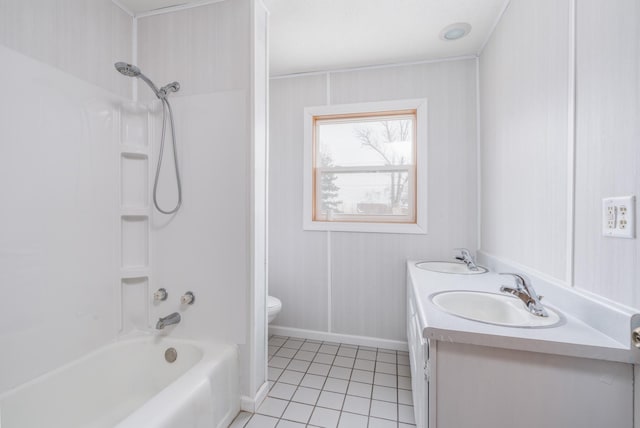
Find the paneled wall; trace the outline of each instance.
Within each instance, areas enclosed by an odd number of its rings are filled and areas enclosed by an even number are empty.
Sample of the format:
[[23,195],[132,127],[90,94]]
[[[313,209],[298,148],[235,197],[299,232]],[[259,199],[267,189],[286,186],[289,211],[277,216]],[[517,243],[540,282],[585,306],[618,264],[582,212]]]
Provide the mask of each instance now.
[[[601,235],[601,198],[633,194],[640,198],[640,2],[633,0],[619,0],[603,2],[598,0],[580,0],[577,4],[577,103],[576,134],[577,138],[576,159],[575,286],[640,309],[640,239],[631,240],[606,238]],[[640,218],[636,211],[636,222]],[[636,210],[640,206],[636,200]]]
[[568,104],[569,100],[570,0],[543,0],[534,2],[514,0],[509,5],[480,58],[481,176],[481,249],[490,254],[522,264],[562,281],[567,280],[568,175],[569,137]]
[[131,93],[131,81],[114,72],[114,63],[118,61],[132,62],[132,26],[133,18],[118,7],[110,0],[32,0],[26,1],[0,0],[0,44],[60,69],[74,76],[92,83],[118,95],[129,97]]
[[[281,299],[284,307],[274,324],[280,326],[401,341],[405,341],[405,263],[407,259],[451,259],[454,247],[476,248],[477,227],[476,156],[476,61],[463,60],[272,79],[270,90],[269,293]],[[302,231],[303,107],[310,106],[424,97],[428,99],[428,235],[413,235]]]
[[[481,250],[522,265],[565,283],[629,306],[640,308],[640,240],[602,237],[602,197],[640,194],[640,4],[633,0],[540,1],[512,0],[480,58],[482,209]],[[575,78],[575,113],[571,104]],[[570,178],[575,177],[574,186],[570,186]],[[575,62],[575,76],[570,68]]]
[[[138,18],[138,64],[149,77],[160,86],[176,80],[181,83],[181,90],[174,96],[184,96],[232,90],[247,90],[250,76],[250,0],[225,1],[193,8]],[[139,96],[141,100],[154,99],[153,94],[141,85]]]

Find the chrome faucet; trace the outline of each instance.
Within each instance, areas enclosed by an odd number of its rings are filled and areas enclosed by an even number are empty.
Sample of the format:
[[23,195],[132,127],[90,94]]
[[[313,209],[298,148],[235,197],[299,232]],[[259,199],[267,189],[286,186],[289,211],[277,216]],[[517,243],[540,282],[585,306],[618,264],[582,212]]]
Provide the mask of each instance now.
[[461,261],[466,264],[467,268],[472,271],[478,271],[479,269],[474,260],[473,257],[468,249],[464,248],[456,248],[455,251],[459,251],[460,253],[461,254],[455,257],[456,259]]
[[509,275],[515,277],[516,286],[515,288],[506,286],[501,286],[500,291],[506,293],[512,294],[522,300],[529,312],[537,316],[548,317],[548,313],[541,303],[543,296],[538,296],[533,287],[530,280],[523,275],[511,273],[500,273],[500,275]]
[[167,326],[177,324],[181,321],[181,317],[179,313],[175,312],[163,318],[159,318],[159,319],[156,325],[156,329],[160,330],[165,328]]

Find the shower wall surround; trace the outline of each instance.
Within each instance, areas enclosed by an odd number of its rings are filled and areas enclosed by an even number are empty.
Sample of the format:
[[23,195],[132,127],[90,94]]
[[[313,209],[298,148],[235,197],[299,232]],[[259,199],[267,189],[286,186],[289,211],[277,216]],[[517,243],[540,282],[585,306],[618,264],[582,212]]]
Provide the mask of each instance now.
[[7,82],[0,105],[0,128],[3,134],[0,146],[0,197],[4,206],[0,213],[0,311],[2,318],[0,325],[0,365],[4,368],[0,377],[0,393],[113,340],[117,336],[116,323],[118,271],[118,141],[121,98],[94,85],[4,47],[0,47],[0,61],[12,67],[0,67],[0,80]]
[[0,341],[2,348],[0,355],[0,393],[115,339],[119,256],[118,220],[118,143],[122,103],[129,97],[132,85],[113,76],[112,56],[131,60],[132,18],[109,0],[83,1],[20,1],[0,0],[0,64],[0,79],[6,83],[0,103],[0,128],[3,134],[0,149],[0,196],[3,208],[0,213]]
[[[265,243],[259,235],[264,218],[266,139],[253,124],[265,121],[266,87],[266,11],[260,2],[251,0],[224,1],[135,19],[109,0],[23,2],[0,0],[0,62],[12,66],[0,68],[0,78],[8,84],[0,103],[0,127],[4,136],[0,149],[0,194],[4,208],[0,212],[0,314],[1,367],[11,367],[0,376],[0,393],[78,357],[133,330],[152,330],[158,317],[181,310],[182,322],[170,330],[176,336],[241,344],[243,394],[251,399],[266,379],[265,298]],[[133,79],[123,77],[112,65],[118,61],[136,63],[157,82],[180,81],[183,89],[170,97],[174,109],[185,204],[176,216],[164,216],[151,209],[150,198],[161,126],[158,103],[144,85],[138,89],[140,101],[131,101]],[[171,149],[165,146],[165,163],[160,180],[160,202],[175,203]],[[153,305],[152,292],[161,287],[170,291],[168,301]],[[186,308],[178,303],[181,295],[189,290],[197,296],[195,304]],[[139,57],[133,57],[134,39]]]

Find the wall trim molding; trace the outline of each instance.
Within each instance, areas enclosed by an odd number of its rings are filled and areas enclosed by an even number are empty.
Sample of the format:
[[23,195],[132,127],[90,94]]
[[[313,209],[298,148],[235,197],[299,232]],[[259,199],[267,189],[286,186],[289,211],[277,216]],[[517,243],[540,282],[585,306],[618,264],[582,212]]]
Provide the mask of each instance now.
[[453,57],[418,61],[393,63],[388,64],[372,65],[358,67],[334,69],[323,70],[308,72],[293,73],[270,76],[270,80],[285,79],[290,78],[323,75],[329,73],[338,73],[381,69],[419,65],[446,62],[461,61],[475,59],[477,55],[464,55]]
[[481,81],[480,76],[480,57],[476,57],[475,65],[476,81],[476,156],[476,211],[477,209],[476,218],[476,240],[476,251],[482,248],[482,147],[481,142],[482,138],[481,117],[481,94],[480,85]]
[[477,53],[478,58],[479,57],[488,43],[491,39],[495,31],[502,19],[512,0],[505,0],[501,10],[493,24],[492,27]]
[[576,0],[571,0],[569,5],[570,9],[569,36],[568,75],[568,105],[567,120],[568,124],[567,145],[567,213],[566,271],[565,275],[568,285],[574,287],[575,283],[574,279],[575,263],[575,200],[576,188],[575,184],[576,178],[576,148],[577,144],[576,135],[576,93],[577,89],[576,78],[576,51],[577,47],[576,42],[577,35],[576,30],[576,23],[577,19],[576,10]]
[[265,381],[261,386],[256,393],[255,397],[251,397],[244,395],[240,396],[240,410],[248,412],[254,413],[257,409],[262,403],[266,397],[269,390],[269,383]]
[[181,4],[179,5],[166,7],[162,8],[134,14],[135,18],[142,18],[157,15],[176,12],[189,9],[208,5],[222,2],[228,0],[203,0],[201,1]]
[[279,326],[269,326],[269,335],[275,335],[299,338],[348,344],[353,345],[390,349],[400,351],[408,351],[408,342],[362,336],[334,333],[310,330]]
[[135,14],[121,3],[119,0],[111,0],[114,5],[115,5],[128,15],[132,17],[135,17]]

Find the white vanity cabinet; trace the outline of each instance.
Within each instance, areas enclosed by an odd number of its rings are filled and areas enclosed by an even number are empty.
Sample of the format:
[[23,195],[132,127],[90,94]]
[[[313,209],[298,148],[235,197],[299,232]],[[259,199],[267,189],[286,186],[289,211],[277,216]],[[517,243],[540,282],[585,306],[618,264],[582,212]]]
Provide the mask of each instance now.
[[[514,330],[505,328],[490,330],[463,331],[466,324],[453,320],[452,330],[448,330],[448,318],[428,312],[438,310],[424,301],[432,294],[442,290],[434,290],[427,284],[413,284],[414,278],[408,273],[407,302],[407,327],[416,427],[424,428],[633,428],[633,384],[634,380],[633,363],[595,357],[609,355],[602,351],[585,351],[586,358],[581,356],[579,347],[574,355],[548,352],[549,346],[538,338],[554,334],[550,331],[533,330],[514,332],[523,336],[513,342],[508,335]],[[582,324],[566,319],[564,325],[556,328],[570,329],[568,333],[578,335]],[[479,323],[464,320],[472,330]],[[568,349],[558,345],[561,351]]]
[[[407,303],[407,330],[411,372],[411,379],[414,403],[422,403],[425,405],[415,405],[414,408],[416,423],[417,427],[428,427],[429,407],[429,392],[428,388],[429,384],[429,341],[423,338],[422,333],[423,329],[417,313],[414,299],[410,297]],[[408,292],[407,296],[411,296]]]

